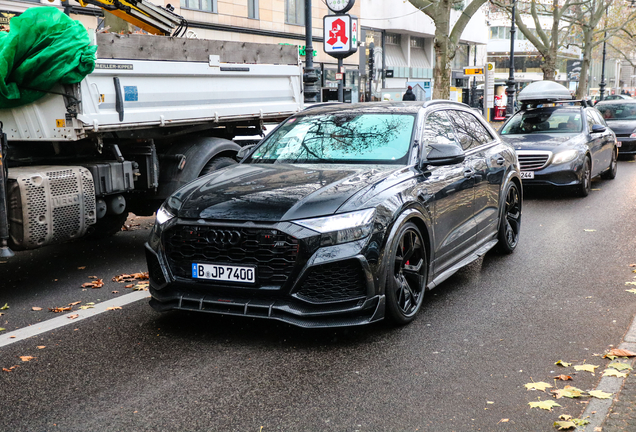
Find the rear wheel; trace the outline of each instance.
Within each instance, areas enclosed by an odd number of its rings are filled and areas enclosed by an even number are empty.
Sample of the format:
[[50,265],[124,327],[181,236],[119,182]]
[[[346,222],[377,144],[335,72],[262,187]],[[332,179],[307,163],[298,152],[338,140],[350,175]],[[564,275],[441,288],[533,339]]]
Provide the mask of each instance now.
[[200,174],[200,176],[206,175],[211,173],[217,170],[237,163],[235,160],[229,157],[216,157],[211,160],[205,165]]
[[521,219],[521,210],[522,206],[521,199],[518,187],[514,182],[510,182],[505,193],[506,198],[498,231],[498,236],[497,251],[501,253],[508,254],[512,253],[518,244],[519,238]]
[[427,276],[427,254],[421,233],[416,225],[410,222],[403,225],[398,231],[392,242],[389,265],[387,272],[386,294],[387,304],[387,317],[393,322],[399,325],[411,323],[421,308],[423,301]]
[[125,211],[120,214],[108,214],[101,218],[97,219],[96,223],[89,228],[88,235],[91,238],[95,239],[108,237],[116,234],[121,231],[128,217],[129,211]]
[[615,147],[612,151],[612,156],[609,168],[601,174],[601,178],[611,180],[611,179],[615,179],[617,172],[617,150]]
[[583,168],[582,178],[580,184],[575,188],[579,196],[584,197],[588,196],[590,192],[591,188],[591,164],[589,158],[586,157]]

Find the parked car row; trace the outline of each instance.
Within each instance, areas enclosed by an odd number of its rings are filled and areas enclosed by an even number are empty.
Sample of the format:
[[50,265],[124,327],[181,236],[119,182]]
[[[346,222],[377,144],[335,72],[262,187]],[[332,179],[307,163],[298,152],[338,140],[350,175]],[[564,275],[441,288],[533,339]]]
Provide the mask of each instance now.
[[588,195],[592,176],[615,178],[617,139],[598,111],[585,103],[558,102],[564,89],[531,87],[518,97],[523,106],[503,127],[500,136],[480,115],[462,104],[448,101],[374,103],[312,107],[287,119],[256,145],[245,146],[239,154],[240,163],[205,175],[174,193],[157,212],[156,223],[146,247],[150,279],[151,304],[157,311],[182,310],[273,319],[304,327],[352,326],[371,323],[386,318],[398,324],[410,323],[421,309],[426,292],[490,250],[511,254],[519,243],[524,186],[573,187],[580,195]]

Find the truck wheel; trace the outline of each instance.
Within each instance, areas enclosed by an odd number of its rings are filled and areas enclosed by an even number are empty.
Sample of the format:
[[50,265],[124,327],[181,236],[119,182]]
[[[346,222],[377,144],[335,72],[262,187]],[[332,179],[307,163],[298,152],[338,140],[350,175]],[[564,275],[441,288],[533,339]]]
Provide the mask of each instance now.
[[217,170],[238,163],[234,159],[227,157],[216,157],[211,160],[205,165],[200,174],[202,176],[209,174]]
[[97,220],[97,222],[89,228],[89,232],[88,237],[94,239],[105,238],[116,234],[120,232],[129,214],[129,211],[125,211],[121,214],[117,215],[106,215],[102,218]]

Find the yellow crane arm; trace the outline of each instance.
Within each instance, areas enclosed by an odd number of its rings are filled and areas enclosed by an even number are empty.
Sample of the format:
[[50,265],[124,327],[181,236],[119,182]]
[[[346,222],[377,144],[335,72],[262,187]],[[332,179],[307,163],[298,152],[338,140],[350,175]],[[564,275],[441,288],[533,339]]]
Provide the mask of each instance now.
[[154,4],[146,0],[77,0],[83,8],[90,4],[95,5],[140,28],[152,34],[179,36],[185,34],[187,27],[187,23],[185,19],[170,10]]

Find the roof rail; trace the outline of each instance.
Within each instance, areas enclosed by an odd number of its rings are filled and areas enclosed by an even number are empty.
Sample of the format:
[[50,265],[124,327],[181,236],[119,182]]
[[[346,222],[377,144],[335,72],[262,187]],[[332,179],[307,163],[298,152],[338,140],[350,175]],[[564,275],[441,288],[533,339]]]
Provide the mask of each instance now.
[[459,105],[463,107],[469,107],[469,105],[462,102],[453,101],[449,100],[438,99],[434,100],[426,101],[423,105],[423,107],[428,107],[433,105],[444,104],[448,104]]
[[526,109],[529,107],[536,107],[537,105],[554,104],[571,104],[569,105],[579,104],[583,107],[594,107],[591,101],[584,99],[579,100],[560,100],[552,101],[538,100],[526,101],[521,104],[521,109]]

